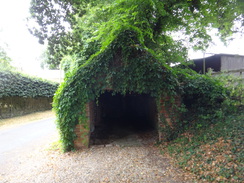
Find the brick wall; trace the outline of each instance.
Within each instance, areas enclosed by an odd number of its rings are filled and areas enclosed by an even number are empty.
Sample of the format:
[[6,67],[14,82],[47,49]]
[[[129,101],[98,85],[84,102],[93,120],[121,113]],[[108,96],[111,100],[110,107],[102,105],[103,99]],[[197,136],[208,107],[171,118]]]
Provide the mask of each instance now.
[[[180,107],[181,103],[180,97],[175,97],[173,98],[162,96],[160,102],[159,109],[155,113],[152,111],[156,111],[156,109],[149,109],[152,110],[151,115],[157,114],[155,115],[158,116],[158,120],[154,120],[159,124],[154,125],[157,126],[159,137],[159,141],[167,141],[169,134],[174,132],[178,127],[177,124],[177,120],[179,120],[180,116],[179,112],[178,107]],[[78,125],[76,125],[75,132],[77,136],[77,138],[74,142],[75,149],[89,148],[90,136],[90,132],[93,128],[90,124],[94,125],[94,121],[97,121],[96,117],[97,115],[95,113],[99,112],[96,107],[94,102],[91,102],[86,105],[86,117],[87,117],[86,121],[80,121]]]
[[177,121],[180,119],[180,113],[178,108],[179,108],[181,104],[181,100],[180,97],[177,97],[171,98],[167,96],[162,96],[160,102],[158,117],[158,125],[159,141],[167,141],[174,132],[178,127]]
[[83,119],[86,121],[79,121],[79,125],[78,123],[75,128],[75,133],[77,137],[74,142],[74,146],[76,150],[77,149],[88,148],[89,147],[90,135],[90,127],[91,121],[93,118],[92,112],[94,103],[92,102],[91,102],[86,105],[86,118],[88,119]]

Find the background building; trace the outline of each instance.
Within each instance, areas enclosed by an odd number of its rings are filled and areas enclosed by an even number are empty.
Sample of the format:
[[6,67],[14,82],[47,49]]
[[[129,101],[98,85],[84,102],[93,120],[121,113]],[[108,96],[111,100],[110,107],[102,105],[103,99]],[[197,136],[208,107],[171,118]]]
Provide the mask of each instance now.
[[244,78],[244,73],[243,75],[244,69],[244,56],[242,55],[221,54],[215,54],[215,55],[208,57],[199,59],[195,59],[193,60],[194,64],[189,66],[191,68],[197,72],[202,74],[206,72],[210,69],[213,71],[213,74],[218,74],[223,72],[232,74],[238,76],[240,76]]

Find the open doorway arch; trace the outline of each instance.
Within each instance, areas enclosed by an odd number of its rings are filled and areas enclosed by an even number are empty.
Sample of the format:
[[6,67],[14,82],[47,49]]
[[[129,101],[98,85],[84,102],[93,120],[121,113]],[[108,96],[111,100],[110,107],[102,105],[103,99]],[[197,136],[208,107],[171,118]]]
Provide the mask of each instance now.
[[129,135],[134,134],[151,131],[157,131],[158,122],[156,102],[154,98],[147,94],[127,93],[125,96],[120,93],[113,94],[113,91],[105,91],[98,99],[97,105],[94,101],[89,105],[90,111],[90,127],[91,133],[90,138],[90,145],[104,144],[113,142],[117,138],[123,138]]

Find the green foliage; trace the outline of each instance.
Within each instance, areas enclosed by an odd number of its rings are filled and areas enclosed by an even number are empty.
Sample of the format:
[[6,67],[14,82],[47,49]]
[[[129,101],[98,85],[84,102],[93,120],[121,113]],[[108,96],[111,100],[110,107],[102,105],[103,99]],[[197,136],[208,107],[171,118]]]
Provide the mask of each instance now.
[[[161,152],[168,153],[176,159],[175,163],[185,170],[194,173],[199,181],[216,182],[243,182],[243,166],[244,162],[243,158],[244,140],[243,132],[244,128],[243,117],[244,112],[243,108],[239,108],[237,112],[231,114],[227,113],[224,118],[218,118],[212,119],[214,124],[200,129],[193,126],[180,136],[166,145],[161,146],[164,148]],[[205,119],[204,123],[208,123]],[[197,120],[203,120],[202,118]]]
[[185,77],[183,80],[184,83],[182,88],[183,92],[182,99],[187,111],[183,115],[184,121],[182,126],[183,130],[190,126],[194,126],[199,129],[208,126],[213,123],[215,118],[220,118],[224,117],[224,114],[234,112],[237,106],[243,105],[243,79],[235,76],[227,75],[226,74],[213,77],[210,75],[204,75],[194,74],[196,75]]
[[164,153],[168,152],[172,156],[176,159],[176,163],[182,168],[195,174],[198,179],[202,181],[231,182],[242,182],[243,180],[242,174],[243,160],[243,136],[242,132],[244,127],[243,124],[243,108],[242,104],[243,90],[243,79],[234,76],[223,74],[223,75],[212,77],[209,75],[194,75],[183,78],[184,83],[183,88],[183,100],[186,106],[187,111],[183,114],[184,121],[181,121],[182,128],[179,128],[178,137],[163,146]]
[[13,68],[10,63],[11,63],[12,60],[11,59],[7,54],[4,48],[0,45],[0,68],[8,69],[9,70],[13,69]]
[[185,83],[183,87],[184,92],[183,97],[184,102],[187,108],[194,111],[195,112],[201,112],[205,111],[209,112],[213,110],[213,109],[217,109],[221,107],[221,104],[224,99],[227,98],[228,93],[222,82],[215,78],[205,75],[201,75],[197,74],[187,79],[186,79]]
[[227,101],[226,102],[225,100],[226,104],[233,105],[243,105],[244,103],[244,79],[241,77],[235,76],[231,74],[223,73],[214,77],[219,80],[228,90],[230,92],[229,97]]
[[68,55],[64,57],[63,58],[61,61],[61,69],[63,69],[65,73],[70,72],[74,69],[78,67],[78,63],[76,57],[74,56]]
[[58,86],[58,84],[49,82],[41,79],[36,78],[32,78],[28,76],[24,75],[20,73],[3,70],[1,70],[0,73],[0,98],[5,97],[13,96],[26,97],[53,97],[54,94]]
[[[211,36],[208,30],[215,28],[219,29],[219,36],[224,40],[229,36],[236,31],[240,31],[238,28],[233,26],[235,21],[243,22],[243,1],[221,0],[217,1],[211,0],[207,1],[193,0],[166,0],[162,1],[158,0],[112,0],[88,0],[84,1],[58,0],[33,0],[31,4],[31,16],[30,21],[34,20],[39,25],[30,28],[31,32],[38,37],[41,42],[47,41],[50,54],[50,64],[58,66],[64,55],[68,55],[79,54],[85,50],[87,51],[85,57],[89,56],[101,49],[105,49],[117,36],[120,32],[129,28],[138,33],[138,40],[141,45],[154,52],[167,62],[176,62],[185,60],[187,49],[184,45],[187,44],[197,49],[205,49],[211,40]],[[180,40],[176,41],[172,35],[177,32],[182,35]],[[86,50],[92,47],[92,50]],[[30,25],[34,25],[32,21]]]
[[[175,72],[178,77],[178,82],[181,83],[177,89],[178,93],[181,97],[181,105],[171,105],[175,103],[172,99],[164,104],[169,111],[174,111],[170,117],[172,120],[177,116],[182,116],[173,122],[173,127],[165,122],[164,123],[165,128],[159,129],[162,133],[167,141],[170,141],[174,139],[180,134],[184,132],[187,129],[193,126],[198,129],[208,126],[214,123],[214,119],[223,117],[224,114],[227,110],[235,108],[227,101],[231,100],[229,89],[225,87],[224,83],[218,79],[207,75],[201,75],[194,72],[189,71],[185,70],[185,72],[179,71]],[[160,115],[161,120],[166,121],[164,114]],[[170,114],[170,112],[167,113]]]

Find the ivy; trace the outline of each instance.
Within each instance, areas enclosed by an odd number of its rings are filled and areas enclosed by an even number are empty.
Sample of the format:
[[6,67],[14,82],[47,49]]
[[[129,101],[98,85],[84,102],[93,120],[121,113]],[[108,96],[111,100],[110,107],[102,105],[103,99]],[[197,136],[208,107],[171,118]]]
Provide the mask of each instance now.
[[192,108],[197,110],[200,106],[204,108],[208,108],[208,107],[212,109],[213,107],[218,108],[220,107],[221,103],[226,97],[227,99],[227,91],[223,84],[217,79],[204,75],[196,75],[196,76],[189,78],[188,79],[188,80],[184,86],[184,98],[186,105],[190,108]]
[[17,96],[22,97],[32,97],[30,98],[39,97],[53,97],[54,94],[59,84],[55,83],[49,82],[38,78],[30,77],[26,75],[16,72],[9,71],[5,70],[1,70],[3,71],[0,71],[0,98],[7,97]]
[[230,89],[226,87],[224,82],[223,82],[218,78],[207,75],[193,75],[193,76],[186,78],[185,82],[183,86],[183,95],[182,93],[183,102],[186,107],[187,111],[183,113],[184,119],[183,126],[182,130],[194,126],[197,128],[200,128],[208,126],[212,124],[216,118],[219,119],[223,118],[224,114],[232,111],[235,107],[233,104],[230,93]]

